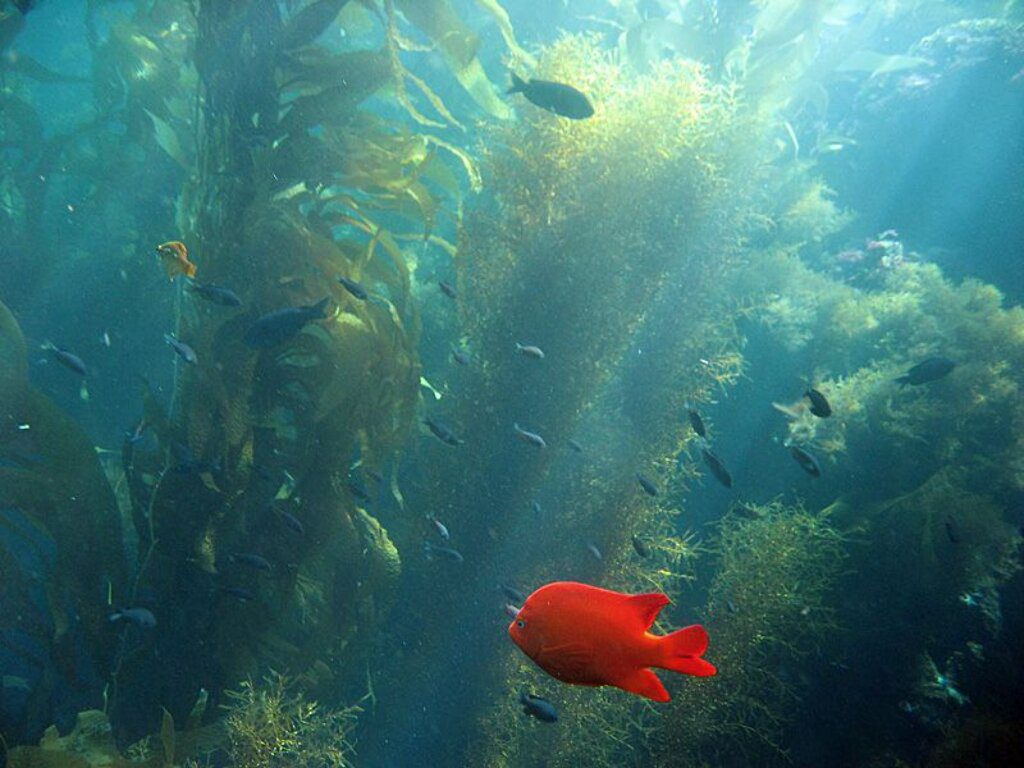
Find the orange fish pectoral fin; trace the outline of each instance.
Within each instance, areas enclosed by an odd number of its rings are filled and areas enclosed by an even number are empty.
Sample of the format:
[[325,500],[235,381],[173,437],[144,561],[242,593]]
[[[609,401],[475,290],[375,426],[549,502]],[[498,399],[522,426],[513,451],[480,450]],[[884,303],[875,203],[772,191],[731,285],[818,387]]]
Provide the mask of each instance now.
[[651,627],[662,609],[670,603],[669,597],[661,593],[648,593],[629,596],[627,600],[627,604],[641,622],[644,632]]
[[633,694],[639,695],[660,703],[665,703],[671,700],[669,693],[655,673],[649,669],[639,668],[623,677],[608,682],[613,685]]
[[695,676],[712,676],[718,673],[716,668],[701,657],[707,649],[709,641],[708,632],[700,625],[692,625],[672,633],[661,638],[662,660],[656,666],[680,673]]

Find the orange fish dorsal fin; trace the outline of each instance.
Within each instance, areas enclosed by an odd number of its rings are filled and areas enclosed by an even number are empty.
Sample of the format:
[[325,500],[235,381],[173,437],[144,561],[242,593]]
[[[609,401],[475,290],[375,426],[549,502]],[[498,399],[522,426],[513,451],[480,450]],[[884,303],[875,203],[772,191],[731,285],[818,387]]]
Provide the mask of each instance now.
[[646,593],[628,597],[626,602],[629,608],[641,623],[644,631],[651,627],[662,609],[670,603],[669,597],[661,593]]
[[639,695],[660,703],[666,703],[672,699],[656,674],[649,669],[641,668],[633,671],[624,677],[611,681],[613,685],[631,693]]

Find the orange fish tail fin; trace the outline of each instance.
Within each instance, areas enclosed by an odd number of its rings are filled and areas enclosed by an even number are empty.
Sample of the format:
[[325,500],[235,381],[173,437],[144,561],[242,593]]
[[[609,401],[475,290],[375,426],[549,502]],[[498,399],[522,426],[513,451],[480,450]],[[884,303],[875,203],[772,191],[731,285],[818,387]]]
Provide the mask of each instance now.
[[714,676],[717,672],[715,666],[701,658],[708,646],[709,638],[706,630],[700,625],[693,625],[674,632],[662,638],[660,644],[663,650],[662,661],[656,666],[680,673],[695,676]]

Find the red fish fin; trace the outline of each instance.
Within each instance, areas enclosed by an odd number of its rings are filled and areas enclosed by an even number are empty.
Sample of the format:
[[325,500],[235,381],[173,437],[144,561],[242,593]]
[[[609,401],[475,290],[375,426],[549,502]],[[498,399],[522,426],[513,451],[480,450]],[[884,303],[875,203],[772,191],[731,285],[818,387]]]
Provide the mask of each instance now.
[[718,672],[713,665],[701,658],[708,646],[709,639],[706,630],[701,625],[692,625],[663,637],[660,644],[663,649],[663,659],[657,666],[673,671],[694,676],[713,676]]
[[641,668],[632,672],[625,677],[614,680],[610,683],[624,690],[660,703],[670,702],[671,698],[661,681],[653,671],[645,668]]
[[642,624],[642,629],[646,631],[651,627],[660,612],[670,601],[666,595],[659,593],[647,593],[627,597],[627,604]]

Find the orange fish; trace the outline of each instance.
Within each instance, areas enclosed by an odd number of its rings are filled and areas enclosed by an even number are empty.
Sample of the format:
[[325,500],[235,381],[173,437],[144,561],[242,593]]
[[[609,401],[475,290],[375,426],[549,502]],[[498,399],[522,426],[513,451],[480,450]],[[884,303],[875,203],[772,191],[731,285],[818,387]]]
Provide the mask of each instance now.
[[513,640],[538,666],[557,679],[572,684],[592,686],[611,685],[658,702],[668,702],[671,697],[650,666],[696,676],[716,675],[716,667],[701,658],[708,645],[708,634],[701,625],[693,625],[665,635],[655,635],[648,631],[663,607],[671,601],[661,593],[629,595],[574,582],[554,582],[541,587],[530,595],[508,629]]
[[194,278],[196,273],[196,265],[189,261],[188,250],[184,243],[177,241],[172,241],[159,245],[156,249],[157,254],[161,261],[170,281],[178,275],[184,275],[189,278]]

